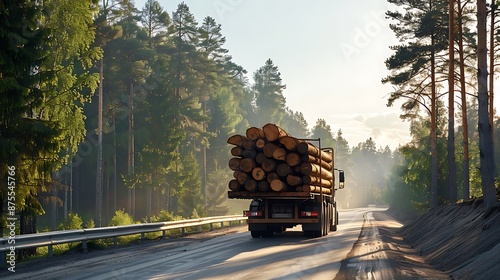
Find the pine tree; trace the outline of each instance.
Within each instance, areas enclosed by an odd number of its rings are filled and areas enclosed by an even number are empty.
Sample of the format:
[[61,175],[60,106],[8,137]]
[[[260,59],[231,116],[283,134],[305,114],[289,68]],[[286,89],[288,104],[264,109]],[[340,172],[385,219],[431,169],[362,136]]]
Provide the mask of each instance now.
[[286,106],[284,116],[280,123],[280,126],[291,135],[298,138],[308,138],[309,136],[308,124],[304,117],[303,113],[298,111],[294,112],[294,111],[287,107]]
[[0,114],[0,141],[2,148],[0,155],[0,161],[4,164],[3,169],[10,165],[16,166],[18,206],[21,217],[21,233],[35,233],[35,216],[45,212],[37,198],[41,191],[47,191],[53,186],[52,194],[57,197],[56,187],[58,183],[49,184],[52,180],[51,173],[55,172],[69,159],[69,155],[75,153],[78,145],[84,137],[82,105],[89,100],[90,93],[98,86],[96,76],[89,73],[88,69],[100,55],[99,49],[89,47],[94,38],[92,19],[96,13],[94,1],[81,1],[75,4],[71,1],[54,0],[41,3],[27,1],[8,2],[0,4],[0,14],[3,31],[0,52],[3,64],[0,71],[0,100],[2,110]]
[[477,28],[478,44],[477,48],[478,66],[477,74],[478,78],[478,113],[479,119],[478,123],[479,141],[481,164],[481,174],[485,211],[485,215],[488,216],[494,208],[499,205],[496,194],[495,183],[495,171],[494,152],[492,136],[492,125],[489,120],[488,107],[488,103],[489,99],[488,94],[487,80],[488,74],[487,70],[486,23],[487,16],[485,0],[477,0]]
[[255,103],[258,121],[255,125],[259,126],[269,123],[275,123],[279,124],[282,119],[284,114],[285,104],[286,100],[282,93],[286,86],[282,84],[281,74],[277,66],[275,66],[272,60],[268,59],[262,67],[255,71],[253,76],[254,82],[252,89],[255,95]]
[[387,12],[387,16],[397,23],[389,25],[398,39],[406,44],[391,47],[396,53],[386,60],[386,67],[394,72],[381,82],[393,84],[397,89],[391,93],[388,103],[390,107],[397,99],[406,99],[402,106],[405,118],[413,118],[420,107],[424,107],[430,113],[431,125],[431,183],[430,209],[438,206],[438,183],[437,124],[437,71],[437,61],[440,54],[447,46],[447,29],[445,23],[447,23],[444,6],[448,2],[439,0],[433,0],[425,2],[400,0],[388,0],[388,2],[404,8],[407,13],[403,14],[399,11]]

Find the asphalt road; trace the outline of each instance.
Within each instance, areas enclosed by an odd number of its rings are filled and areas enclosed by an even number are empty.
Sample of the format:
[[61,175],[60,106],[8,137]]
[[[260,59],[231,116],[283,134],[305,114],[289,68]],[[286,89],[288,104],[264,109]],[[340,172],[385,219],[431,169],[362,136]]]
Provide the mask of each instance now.
[[47,260],[45,265],[23,270],[21,266],[15,273],[9,275],[9,279],[148,279],[333,279],[339,271],[342,259],[346,257],[359,237],[366,213],[376,209],[361,208],[340,210],[338,230],[320,238],[304,238],[300,227],[290,229],[281,234],[276,234],[271,238],[251,238],[250,233],[246,231],[212,238],[197,240],[182,239],[176,242],[160,242],[146,248],[139,246],[117,250],[110,249],[105,252],[93,253],[86,257],[83,253],[79,258],[72,260],[59,257]]

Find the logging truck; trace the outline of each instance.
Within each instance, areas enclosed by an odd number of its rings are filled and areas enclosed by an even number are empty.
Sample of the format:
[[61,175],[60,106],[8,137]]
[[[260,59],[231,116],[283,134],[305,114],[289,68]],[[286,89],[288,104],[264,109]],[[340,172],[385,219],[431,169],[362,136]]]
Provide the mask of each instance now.
[[[321,139],[298,139],[291,136],[274,124],[267,124],[262,129],[254,127],[248,128],[246,136],[234,135],[227,142],[236,146],[230,153],[234,156],[229,162],[229,166],[233,171],[234,179],[229,182],[228,199],[247,199],[251,200],[248,210],[243,211],[243,215],[248,217],[248,228],[253,238],[270,237],[275,233],[280,233],[297,225],[301,225],[305,237],[318,237],[326,235],[331,231],[336,231],[338,223],[338,212],[335,197],[335,190],[344,188],[344,171],[334,167],[334,150],[330,148],[321,148]],[[335,172],[338,172],[338,186],[335,181]],[[317,146],[311,143],[318,142]]]

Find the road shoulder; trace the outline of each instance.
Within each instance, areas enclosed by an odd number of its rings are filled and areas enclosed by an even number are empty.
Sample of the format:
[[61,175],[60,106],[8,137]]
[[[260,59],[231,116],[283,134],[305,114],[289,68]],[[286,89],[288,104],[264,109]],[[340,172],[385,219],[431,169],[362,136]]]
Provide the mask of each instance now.
[[399,231],[403,225],[385,211],[375,210],[373,211],[367,211],[360,236],[350,252],[342,262],[340,271],[334,280],[353,279],[450,279],[447,274],[438,270],[427,264],[417,251],[405,242]]

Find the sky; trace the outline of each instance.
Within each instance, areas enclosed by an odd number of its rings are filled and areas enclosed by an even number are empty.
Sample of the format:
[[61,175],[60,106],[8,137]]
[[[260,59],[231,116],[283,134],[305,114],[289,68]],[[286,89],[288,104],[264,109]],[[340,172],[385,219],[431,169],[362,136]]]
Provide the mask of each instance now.
[[[383,63],[393,53],[388,46],[399,44],[383,14],[392,8],[385,0],[364,0],[360,1],[344,0],[319,0],[313,1],[295,0],[158,0],[162,7],[171,15],[180,2],[185,2],[197,21],[201,23],[206,16],[211,16],[221,25],[222,33],[226,39],[225,47],[235,62],[248,70],[248,78],[270,58],[279,69],[282,81],[287,86],[283,93],[288,107],[292,110],[302,112],[310,127],[314,126],[318,119],[325,119],[334,134],[340,129],[351,147],[355,146],[371,137],[379,148],[388,146],[392,150],[411,141],[408,122],[400,119],[401,110],[398,103],[392,107],[386,107],[388,95],[392,90],[391,86],[382,84],[380,80],[390,74]],[[135,0],[136,8],[143,9],[145,0]],[[498,97],[495,104],[497,108]]]

